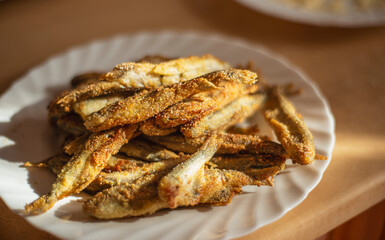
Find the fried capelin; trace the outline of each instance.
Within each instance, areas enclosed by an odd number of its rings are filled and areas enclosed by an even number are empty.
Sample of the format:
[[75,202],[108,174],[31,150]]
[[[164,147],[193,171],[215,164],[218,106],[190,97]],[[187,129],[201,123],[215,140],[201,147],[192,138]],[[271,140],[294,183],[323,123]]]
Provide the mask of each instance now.
[[110,187],[121,184],[126,183],[131,183],[140,178],[144,176],[158,172],[170,170],[180,163],[187,160],[189,156],[179,156],[181,157],[156,162],[148,163],[143,162],[142,164],[133,164],[130,166],[126,166],[124,170],[109,173],[101,172],[91,184],[87,188],[88,191],[93,192],[98,192]]
[[255,83],[257,80],[257,76],[255,73],[245,70],[229,69],[223,71],[213,72],[197,78],[165,87],[161,87],[151,91],[137,94],[131,97],[128,97],[104,108],[97,112],[91,114],[85,121],[85,126],[92,131],[98,131],[108,129],[116,126],[140,122],[154,116],[164,110],[168,107],[200,92],[209,91],[214,89],[218,89],[217,85],[222,81],[230,81],[251,84]]
[[[99,219],[109,219],[149,215],[161,209],[170,208],[169,204],[158,196],[159,182],[168,172],[158,172],[156,173],[147,175],[137,180],[131,184],[123,184],[115,186],[100,192],[86,201],[83,206],[83,210],[88,214]],[[178,207],[185,206],[208,205],[226,205],[231,202],[232,198],[237,194],[242,193],[242,186],[251,184],[256,185],[271,185],[272,178],[262,181],[256,180],[241,172],[232,170],[208,169],[203,169],[202,175],[204,184],[198,193],[196,191],[196,196],[194,201],[181,203]]]
[[196,205],[199,201],[195,193],[200,191],[204,184],[204,166],[213,156],[221,144],[221,139],[218,139],[217,135],[214,134],[208,138],[199,150],[195,153],[186,161],[176,166],[173,170],[160,180],[158,189],[159,197],[163,200],[167,202],[170,208],[174,208],[178,206]]
[[144,134],[148,136],[165,136],[174,133],[179,129],[175,127],[165,128],[161,127],[156,123],[155,118],[151,118],[141,123],[140,126],[139,130]]
[[99,81],[92,81],[87,84],[78,84],[75,88],[70,91],[65,91],[50,103],[49,108],[50,118],[54,119],[66,112],[72,111],[72,105],[77,102],[87,99],[110,94],[122,92],[131,92],[140,90],[144,88],[150,89],[173,84],[203,75],[210,72],[229,68],[228,64],[210,55],[206,55],[201,57],[196,57],[182,58],[164,62],[157,64],[147,63],[149,62],[137,63],[133,62],[127,63],[123,63],[115,67],[114,70],[100,77]]
[[65,154],[61,153],[61,154],[56,155],[47,159],[46,163],[49,168],[55,175],[59,175],[61,172],[63,168],[69,161],[71,157]]
[[226,69],[230,67],[228,64],[210,55],[205,55],[201,57],[195,56],[160,62],[159,64],[153,64],[143,60],[142,63],[138,63],[130,62],[117,65],[112,71],[105,74],[102,78],[107,81],[119,82],[123,85],[134,89],[149,88],[156,88],[162,86],[166,86],[184,81],[215,71]]
[[75,113],[79,114],[82,118],[84,120],[91,114],[98,111],[107,106],[112,104],[125,98],[125,94],[111,94],[113,95],[102,96],[94,98],[87,99],[77,102],[74,103],[72,107]]
[[82,135],[77,137],[63,146],[63,150],[66,154],[71,155],[72,155],[82,150],[83,146],[86,142],[88,140],[89,134],[84,134]]
[[170,61],[171,59],[167,57],[160,55],[147,55],[149,56],[145,56],[135,62],[144,63],[146,63],[159,64],[166,61]]
[[71,86],[74,88],[78,87],[82,85],[88,85],[95,82],[99,81],[99,80],[102,75],[102,73],[96,72],[89,72],[91,73],[87,73],[76,76],[71,80]]
[[[218,133],[223,142],[217,152],[219,154],[224,154],[247,153],[247,152],[259,154],[269,154],[281,156],[286,156],[285,150],[281,144],[273,141],[267,140],[267,138],[262,136],[224,133]],[[206,139],[207,136],[195,139],[190,139],[186,140],[184,136],[179,134],[173,134],[167,136],[161,137],[159,136],[145,137],[150,141],[157,143],[169,149],[177,152],[181,152],[191,154],[196,152]]]
[[69,91],[65,91],[55,98],[49,105],[49,118],[51,122],[55,122],[59,118],[64,115],[73,111],[74,103],[82,101],[88,99],[110,94],[115,94],[123,92],[127,92],[132,93],[132,90],[127,89],[119,83],[115,82],[98,81],[87,84],[82,84],[73,89]]
[[279,87],[275,87],[270,90],[263,112],[267,121],[274,131],[277,137],[294,163],[297,163],[305,165],[313,162],[315,155],[315,147],[312,135],[302,119],[296,111],[293,105],[280,93]]
[[[247,135],[239,134],[219,133],[222,140],[222,144],[220,148],[217,153],[220,154],[249,153],[258,154],[270,154],[272,155],[286,157],[286,152],[282,145],[276,142],[268,140],[268,138],[264,136]],[[192,139],[188,141],[193,142],[198,144],[202,142],[204,138],[199,139]]]
[[65,165],[58,176],[49,193],[39,198],[30,204],[25,206],[26,213],[31,214],[40,214],[45,212],[51,208],[57,201],[74,193],[78,193],[88,186],[106,165],[111,156],[117,153],[123,144],[127,143],[137,129],[137,125],[130,125],[102,132],[98,132],[90,135],[82,150],[71,157],[70,161]]
[[[140,167],[147,162],[140,160],[119,155],[113,155],[115,156],[111,156],[107,163],[105,167],[102,171],[106,173],[108,173],[116,171],[123,171],[137,167]],[[50,169],[55,175],[59,175],[61,172],[64,166],[68,163],[71,158],[71,157],[66,154],[61,153],[51,157],[38,165],[42,164]],[[89,184],[86,189],[90,186]]]
[[145,161],[151,161],[149,162],[159,161],[176,158],[180,156],[175,153],[169,150],[162,146],[149,141],[144,139],[135,139],[122,146],[120,150],[120,152],[125,154],[126,156],[144,160]]
[[81,135],[89,132],[85,127],[82,118],[78,115],[74,113],[70,112],[72,113],[67,113],[55,119],[50,119],[51,124],[57,127],[65,132],[70,133],[76,135]]
[[254,92],[258,89],[258,85],[249,85],[232,82],[224,81],[218,84],[219,89],[197,94],[168,108],[156,116],[156,122],[160,127],[167,128],[175,127],[186,123],[192,120],[204,117],[205,116],[220,109],[237,98]]
[[158,210],[167,207],[167,203],[158,197],[157,189],[158,181],[167,173],[159,172],[158,173],[150,174],[139,179],[132,183],[119,185],[106,189],[85,201],[83,205],[83,209],[87,214],[100,219],[106,219],[121,218],[129,216],[140,216],[154,213]]
[[213,157],[210,162],[214,164],[217,168],[222,169],[228,169],[240,171],[245,171],[248,169],[262,169],[272,167],[277,167],[281,170],[284,170],[286,158],[281,156],[265,154],[253,155],[255,154],[238,154],[236,155],[222,155]]
[[259,129],[258,125],[246,126],[242,126],[234,125],[230,127],[226,130],[227,133],[236,134],[250,135],[254,135],[258,134],[260,130]]
[[111,156],[111,157],[108,161],[107,165],[106,166],[103,170],[104,172],[108,173],[116,171],[124,171],[128,169],[130,169],[134,167],[139,167],[144,165],[142,164],[147,163],[139,159],[134,158],[125,156],[120,154],[116,154],[118,155]]
[[167,107],[176,103],[194,94],[216,88],[216,86],[203,77],[189,81],[187,81],[166,87],[161,87],[149,92],[141,93],[135,95],[124,99],[106,107],[88,116],[85,122],[85,126],[92,131],[99,131],[111,128],[116,126],[137,123],[145,120],[153,116],[167,108]]
[[209,115],[199,119],[190,122],[182,126],[181,126],[180,130],[186,138],[198,138],[204,135],[209,132],[216,131],[222,131],[231,126],[252,115],[257,108],[262,104],[265,98],[264,95],[258,95],[249,95],[240,97],[222,108]]

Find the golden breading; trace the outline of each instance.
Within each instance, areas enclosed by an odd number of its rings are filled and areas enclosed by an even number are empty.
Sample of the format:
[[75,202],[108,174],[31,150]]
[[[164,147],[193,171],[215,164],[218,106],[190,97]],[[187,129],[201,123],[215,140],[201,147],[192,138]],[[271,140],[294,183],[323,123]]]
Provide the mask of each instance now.
[[231,81],[252,84],[257,81],[257,74],[244,70],[229,69],[224,71],[215,72],[187,81],[175,84],[165,87],[161,87],[151,91],[137,94],[132,97],[129,97],[115,103],[104,108],[99,111],[92,114],[86,119],[85,126],[91,131],[99,131],[126,124],[130,124],[140,122],[154,116],[164,110],[168,107],[200,92],[208,91],[217,88],[214,84],[218,85],[222,81]]
[[238,98],[224,107],[209,115],[199,119],[193,121],[182,126],[180,130],[186,138],[198,138],[205,135],[207,133],[214,131],[222,131],[231,126],[241,121],[249,116],[263,103],[264,99],[264,95],[247,95]]
[[[257,74],[249,70],[233,69],[226,63],[210,55],[171,59],[160,56],[149,56],[138,61],[119,64],[111,71],[104,74],[90,73],[77,76],[71,82],[73,88],[57,96],[49,105],[49,121],[55,126],[71,134],[66,137],[62,152],[40,163],[25,163],[25,167],[48,167],[57,177],[50,191],[25,207],[26,214],[39,214],[47,211],[59,200],[72,194],[84,191],[95,195],[85,201],[83,208],[86,213],[100,219],[109,219],[152,214],[160,209],[202,205],[227,205],[236,194],[240,194],[244,185],[274,185],[274,178],[285,166],[285,162],[290,155],[295,163],[308,164],[313,161],[315,153],[313,140],[311,134],[291,104],[283,97],[278,88],[271,88],[265,83],[259,83]],[[253,114],[256,110],[260,110],[272,127],[281,143],[271,141],[267,136],[258,136],[258,127],[240,128],[235,125]],[[291,93],[296,92],[287,87],[285,91]]]
[[301,118],[297,113],[294,107],[280,92],[278,87],[271,89],[264,109],[264,114],[267,121],[272,128],[293,162],[301,164],[309,164],[314,161],[315,153],[315,146],[313,140],[313,136]]
[[[217,133],[220,137],[222,139],[222,143],[220,147],[217,152],[219,154],[235,154],[243,152],[248,152],[258,154],[268,154],[280,156],[286,156],[285,150],[281,144],[269,140],[265,137],[250,135],[237,134],[223,133]],[[162,137],[158,136],[146,137],[149,141],[152,141],[174,151],[186,153],[191,154],[196,152],[203,143],[206,137],[195,139],[190,139],[186,140],[183,135],[178,134],[174,134],[166,136]]]
[[175,127],[186,123],[192,120],[201,118],[212,113],[226,105],[237,98],[248,94],[254,92],[259,88],[256,84],[251,86],[239,83],[225,81],[218,84],[219,89],[197,94],[187,99],[168,108],[156,116],[156,123],[161,127],[166,128]]
[[148,136],[164,136],[169,135],[178,131],[178,128],[176,127],[164,128],[157,125],[154,117],[152,118],[151,118],[142,122],[139,129],[142,133]]
[[167,202],[170,208],[181,206],[195,205],[199,203],[199,198],[196,193],[201,191],[201,189],[204,185],[204,169],[205,163],[211,159],[221,144],[221,140],[215,134],[208,138],[199,150],[191,156],[191,158],[175,167],[173,170],[160,180],[158,188],[159,197],[163,200]]

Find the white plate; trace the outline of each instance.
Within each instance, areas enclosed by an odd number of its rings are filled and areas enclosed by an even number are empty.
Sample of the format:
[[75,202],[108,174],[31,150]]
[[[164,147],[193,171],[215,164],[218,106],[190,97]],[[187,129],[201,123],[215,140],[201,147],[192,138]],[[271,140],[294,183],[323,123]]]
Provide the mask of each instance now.
[[250,8],[264,13],[270,15],[292,21],[316,25],[325,26],[350,27],[380,26],[385,24],[385,11],[380,9],[376,9],[368,11],[358,11],[351,8],[342,13],[338,13],[306,10],[297,7],[284,4],[278,1],[268,0],[236,0],[240,3]]
[[248,233],[277,219],[304,200],[309,192],[317,185],[330,161],[334,140],[334,120],[325,100],[315,86],[307,77],[296,68],[261,47],[249,44],[239,40],[216,35],[206,35],[195,33],[177,33],[171,32],[145,33],[121,36],[105,40],[97,41],[70,50],[36,67],[16,82],[0,99],[0,195],[9,207],[21,215],[24,206],[49,190],[54,178],[47,169],[27,169],[19,166],[25,161],[38,162],[54,154],[60,147],[61,142],[47,123],[47,104],[59,90],[69,87],[69,81],[74,75],[94,70],[109,70],[118,63],[139,58],[148,54],[160,54],[168,56],[186,56],[210,53],[233,64],[245,63],[251,59],[270,83],[284,84],[290,82],[303,89],[303,94],[292,99],[314,136],[317,152],[328,157],[328,161],[316,161],[312,166],[289,166],[283,173],[276,177],[275,187],[246,188],[249,192],[235,197],[229,206],[219,207],[209,207],[187,208],[170,211],[166,210],[147,217],[110,221],[97,221],[87,216],[81,211],[82,203],[77,201],[82,195],[72,196],[59,202],[47,213],[37,216],[25,216],[30,223],[55,235],[67,239],[224,239],[237,237]]

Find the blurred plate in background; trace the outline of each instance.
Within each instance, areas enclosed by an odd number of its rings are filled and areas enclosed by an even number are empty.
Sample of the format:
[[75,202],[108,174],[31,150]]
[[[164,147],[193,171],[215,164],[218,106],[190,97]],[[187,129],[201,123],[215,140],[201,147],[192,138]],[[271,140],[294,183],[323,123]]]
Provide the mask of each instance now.
[[[339,8],[334,5],[330,6],[333,1],[327,0],[316,0],[318,8],[314,6],[310,7],[310,1],[280,0],[238,0],[236,1],[250,8],[275,17],[302,23],[324,26],[347,27],[355,27],[380,26],[385,24],[385,3],[382,3],[383,8],[375,8],[375,7],[364,9],[359,9],[353,4],[354,0],[340,0],[341,4]],[[300,6],[302,2],[304,6]]]

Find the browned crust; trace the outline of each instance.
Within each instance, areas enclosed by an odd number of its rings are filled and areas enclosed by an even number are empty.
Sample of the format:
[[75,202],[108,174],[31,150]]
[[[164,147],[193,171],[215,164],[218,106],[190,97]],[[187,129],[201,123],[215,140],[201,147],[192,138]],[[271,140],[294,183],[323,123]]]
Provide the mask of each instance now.
[[85,133],[86,133],[90,132],[85,128],[84,123],[80,116],[74,113],[68,113],[51,122],[52,124],[57,126],[60,129],[68,133],[70,133],[76,135],[81,135]]
[[239,154],[235,155],[218,155],[211,159],[211,161],[217,168],[222,169],[230,169],[234,170],[243,171],[253,168],[260,169],[271,167],[278,167],[282,170],[285,164],[286,158],[281,156],[268,154]]
[[[217,151],[218,154],[225,154],[248,153],[269,154],[281,156],[286,156],[286,152],[282,145],[279,143],[268,140],[267,137],[250,135],[236,134],[224,133],[220,133],[219,136],[221,137],[222,141],[221,147]],[[164,137],[158,136],[147,137],[148,140],[155,142],[168,148],[172,150],[186,153],[190,154],[196,152],[203,143],[206,137],[203,137],[198,139],[186,140],[183,135],[177,134],[173,134]]]
[[158,88],[147,93],[137,94],[133,96],[117,102],[102,109],[88,116],[85,122],[85,126],[92,131],[99,131],[111,128],[117,126],[135,123],[143,121],[153,116],[167,108],[167,107],[176,103],[196,93],[209,90],[216,87],[205,78],[198,78],[193,80],[171,85],[171,86]]
[[88,139],[89,135],[88,134],[84,134],[78,137],[77,137],[71,141],[64,145],[63,149],[65,153],[69,155],[73,155],[78,152],[81,151],[84,145]]
[[267,121],[273,129],[275,133],[290,157],[293,161],[293,162],[306,165],[311,163],[314,161],[315,153],[315,146],[313,141],[313,137],[306,125],[296,111],[293,105],[280,93],[280,89],[277,87],[273,87],[270,92],[264,109],[265,117]]
[[82,85],[86,85],[97,82],[101,76],[103,74],[99,72],[88,72],[90,73],[85,73],[74,77],[71,81],[71,86],[74,88],[76,88]]
[[175,127],[165,128],[161,127],[156,124],[155,118],[151,118],[141,123],[140,126],[139,130],[144,134],[148,136],[165,136],[174,133],[179,129]]
[[128,142],[127,144],[123,145],[121,149],[120,148],[120,153],[122,153],[129,157],[140,159],[151,162],[156,161],[160,161],[168,159],[178,158],[180,156],[175,153],[167,149],[161,145],[151,142],[143,138],[138,138],[140,139],[134,139]]
[[264,95],[248,95],[246,96],[242,96],[233,101],[224,107],[216,111],[211,114],[199,119],[190,122],[180,127],[180,130],[186,138],[191,138],[195,139],[205,135],[207,133],[214,131],[221,131],[235,124],[252,115],[259,106],[263,103],[264,99]]
[[123,87],[120,83],[114,82],[99,81],[97,82],[85,85],[81,85],[78,87],[70,91],[66,91],[61,94],[57,97],[50,103],[48,108],[49,110],[49,118],[56,118],[64,114],[72,111],[72,104],[78,101],[84,100],[86,99],[114,93],[132,91]]
[[254,92],[258,89],[257,85],[248,86],[248,85],[238,83],[234,82],[224,81],[218,85],[221,89],[211,91],[195,95],[187,99],[168,108],[156,116],[156,122],[160,127],[166,128],[175,127],[188,122],[192,120],[201,118],[208,115],[213,112],[223,107],[235,99],[241,96]]

